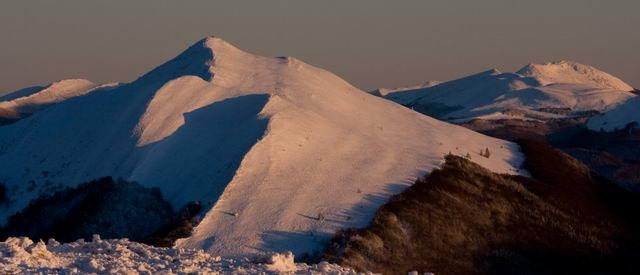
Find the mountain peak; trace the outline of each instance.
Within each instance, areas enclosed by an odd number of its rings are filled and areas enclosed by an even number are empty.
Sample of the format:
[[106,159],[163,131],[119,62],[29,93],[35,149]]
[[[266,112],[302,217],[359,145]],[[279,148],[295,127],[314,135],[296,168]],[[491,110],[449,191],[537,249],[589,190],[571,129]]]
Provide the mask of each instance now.
[[494,68],[491,69],[486,71],[483,73],[490,74],[499,74],[503,73],[499,70],[500,69]]
[[34,86],[25,88],[8,93],[0,97],[0,102],[11,101],[20,98],[27,97],[47,89],[55,88],[61,88],[65,91],[65,87],[74,86],[98,86],[91,81],[84,79],[64,79],[57,81],[53,82],[45,86]]
[[246,53],[228,42],[216,36],[209,36],[199,40],[176,57],[163,64],[143,76],[138,80],[145,80],[145,82],[164,82],[184,76],[190,75],[199,77],[207,81],[211,81],[214,75],[212,67],[214,60],[221,57],[238,56]]
[[215,36],[210,36],[206,37],[198,42],[210,49],[214,54],[214,55],[218,55],[223,54],[229,51],[238,51],[242,52],[243,51],[239,49],[229,42],[219,37]]
[[50,88],[57,87],[61,88],[65,88],[69,86],[97,86],[97,84],[96,84],[91,81],[86,79],[74,78],[72,79],[65,79],[61,80],[51,83],[49,87],[46,88]]
[[518,74],[529,77],[535,77],[543,82],[552,83],[588,84],[594,84],[601,87],[621,91],[634,91],[632,87],[616,77],[591,66],[572,61],[564,60],[540,64],[532,63],[517,71]]

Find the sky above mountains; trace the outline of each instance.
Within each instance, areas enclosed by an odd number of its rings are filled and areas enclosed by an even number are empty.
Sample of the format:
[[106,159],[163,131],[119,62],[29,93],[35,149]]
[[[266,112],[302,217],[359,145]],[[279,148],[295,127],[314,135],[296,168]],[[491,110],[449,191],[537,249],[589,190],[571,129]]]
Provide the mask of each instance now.
[[447,80],[493,67],[513,71],[531,62],[543,62],[566,59],[592,65],[619,77],[636,87],[640,87],[640,36],[635,28],[640,24],[640,2],[633,0],[563,0],[514,1],[510,0],[462,1],[409,1],[359,0],[343,1],[331,0],[314,2],[289,0],[259,1],[195,1],[147,0],[134,1],[38,0],[18,1],[4,1],[0,6],[0,95],[26,86],[39,85],[65,78],[85,78],[101,83],[132,80],[143,73],[176,55],[199,39],[212,34],[219,36],[251,52],[269,56],[293,56],[336,73],[363,89],[414,84],[432,79]]

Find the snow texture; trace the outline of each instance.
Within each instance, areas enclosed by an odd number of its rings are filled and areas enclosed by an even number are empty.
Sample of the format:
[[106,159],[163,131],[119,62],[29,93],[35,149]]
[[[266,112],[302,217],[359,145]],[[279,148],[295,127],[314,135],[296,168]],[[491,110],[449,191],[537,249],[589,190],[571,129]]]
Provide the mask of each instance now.
[[[189,238],[178,240],[177,246],[183,248],[200,248],[221,256],[242,256],[289,250],[298,255],[315,253],[340,228],[367,226],[380,206],[391,196],[402,191],[418,177],[441,165],[445,154],[470,155],[473,161],[495,172],[517,174],[527,173],[519,170],[523,157],[516,144],[487,136],[425,116],[394,103],[359,90],[333,74],[290,57],[268,58],[247,53],[218,38],[210,37],[197,43],[175,58],[132,82],[107,89],[99,88],[83,96],[60,102],[11,125],[0,127],[0,179],[7,187],[11,202],[0,210],[2,220],[25,207],[30,200],[64,186],[72,186],[108,175],[159,189],[176,210],[192,201],[200,201],[208,212]],[[491,158],[481,157],[476,153],[485,148],[492,150]]]
[[35,243],[27,238],[10,238],[0,244],[0,269],[6,273],[17,274],[170,274],[331,274],[357,274],[355,271],[325,262],[309,265],[302,263],[295,263],[293,255],[289,253],[271,255],[271,260],[264,263],[246,258],[238,259],[222,258],[202,250],[158,248],[122,239],[101,240],[97,234],[90,243],[80,240],[71,243],[61,244],[54,240],[49,240],[47,244],[41,241]]
[[446,120],[459,122],[476,118],[491,119],[502,119],[506,117],[518,119],[530,118],[537,119],[547,119],[577,115],[586,112],[595,111],[600,112],[608,110],[634,97],[633,88],[618,78],[590,66],[568,61],[560,61],[546,64],[531,64],[514,73],[503,73],[495,69],[444,83],[431,87],[414,90],[400,90],[387,94],[385,98]]

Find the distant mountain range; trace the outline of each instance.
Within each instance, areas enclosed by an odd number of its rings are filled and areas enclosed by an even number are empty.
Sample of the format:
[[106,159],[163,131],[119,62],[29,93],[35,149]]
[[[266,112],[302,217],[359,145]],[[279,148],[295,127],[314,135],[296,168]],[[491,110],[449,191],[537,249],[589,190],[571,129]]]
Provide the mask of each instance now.
[[449,121],[488,135],[509,140],[527,138],[547,141],[582,161],[599,174],[630,190],[640,190],[640,148],[638,144],[640,140],[640,97],[637,90],[616,77],[590,66],[568,61],[561,61],[543,64],[530,64],[515,73],[503,73],[494,69],[459,79],[428,86],[392,89],[385,89],[386,93],[374,92],[373,93],[427,115]]
[[637,129],[640,119],[640,96],[637,96],[603,113],[602,115],[596,116],[589,120],[588,127],[595,131],[610,131],[621,130],[633,123]]
[[458,79],[431,86],[405,89],[396,89],[381,96],[421,112],[447,121],[461,122],[477,119],[489,120],[508,119],[534,120],[543,121],[554,119],[581,116],[589,116],[611,110],[637,96],[634,88],[615,77],[590,66],[568,61],[560,61],[546,64],[530,64],[515,73],[503,73],[494,69]]
[[[514,73],[504,73],[494,69],[447,82],[432,81],[400,88],[380,88],[367,94],[332,73],[290,57],[263,57],[248,53],[219,38],[206,37],[172,59],[131,82],[99,85],[84,79],[62,80],[43,87],[28,87],[0,97],[0,237],[27,236],[35,240],[54,237],[61,241],[71,241],[98,233],[108,238],[121,238],[189,251],[206,250],[208,254],[245,259],[290,250],[302,260],[332,259],[357,269],[401,273],[418,268],[447,274],[551,272],[633,270],[640,241],[637,237],[640,182],[640,97],[638,91],[614,76],[587,65],[566,61],[528,65]],[[119,243],[162,254],[182,253],[146,247],[126,240],[103,241],[95,235],[91,244],[80,240],[65,246],[51,240],[47,245],[13,237],[0,244],[9,257],[0,261],[0,267],[25,270],[17,261],[39,266],[46,257],[46,268],[56,268],[62,256],[80,263],[84,270],[98,270],[84,260],[101,256],[61,254],[82,247],[101,247]],[[273,255],[272,265],[250,270],[296,270],[291,253]]]

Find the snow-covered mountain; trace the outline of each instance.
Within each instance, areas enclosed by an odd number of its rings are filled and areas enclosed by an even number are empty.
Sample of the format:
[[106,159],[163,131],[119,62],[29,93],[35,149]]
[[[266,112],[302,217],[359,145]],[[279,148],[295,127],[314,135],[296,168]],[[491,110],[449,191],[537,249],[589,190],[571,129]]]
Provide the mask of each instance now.
[[388,94],[384,97],[424,113],[451,121],[466,121],[474,118],[491,119],[517,118],[541,120],[571,116],[594,112],[604,112],[636,96],[633,92],[633,88],[616,77],[590,66],[567,61],[561,61],[545,64],[530,64],[515,73],[503,73],[495,69],[487,71],[427,88],[396,91]]
[[9,119],[17,119],[24,116],[29,115],[49,106],[71,98],[83,95],[93,90],[99,86],[86,79],[68,79],[55,82],[45,87],[31,87],[19,90],[0,97],[0,118]]
[[619,91],[633,91],[635,89],[618,78],[607,73],[590,66],[568,61],[560,61],[544,64],[529,64],[516,73],[526,77],[534,77],[544,85],[561,83],[574,84],[581,84]]
[[[377,208],[392,195],[404,189],[418,176],[439,166],[445,154],[469,155],[473,161],[496,172],[518,174],[522,158],[517,145],[436,120],[360,90],[331,73],[290,57],[268,58],[247,53],[218,38],[210,37],[197,43],[175,58],[132,82],[107,89],[94,89],[91,93],[55,104],[15,123],[0,128],[0,180],[7,188],[10,202],[0,208],[0,219],[4,220],[38,196],[104,176],[118,177],[160,189],[164,197],[177,209],[192,201],[201,201],[208,212],[191,237],[179,240],[177,246],[188,248],[203,248],[224,256],[246,255],[271,250],[291,250],[297,254],[314,251],[338,229],[367,225]],[[487,147],[491,152],[490,158],[480,156],[478,152]]]
[[635,123],[637,128],[640,123],[640,96],[637,96],[608,111],[601,115],[590,118],[587,124],[588,128],[594,131],[598,131],[602,130],[607,131],[612,131],[624,129],[626,127],[630,124]]

